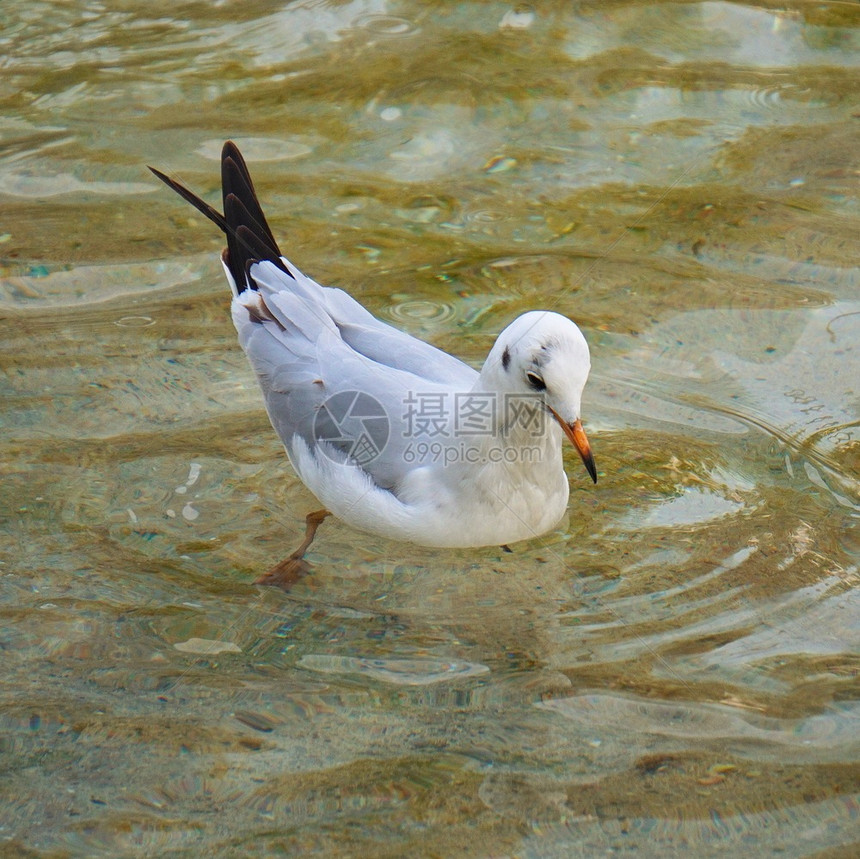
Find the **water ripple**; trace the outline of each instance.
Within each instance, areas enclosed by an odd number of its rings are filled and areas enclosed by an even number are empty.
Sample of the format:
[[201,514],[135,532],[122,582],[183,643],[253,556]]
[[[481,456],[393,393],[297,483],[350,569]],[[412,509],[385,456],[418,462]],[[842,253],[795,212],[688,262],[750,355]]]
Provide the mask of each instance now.
[[448,662],[423,658],[406,659],[402,658],[363,658],[331,656],[323,654],[307,654],[300,659],[299,666],[323,673],[348,674],[361,674],[380,681],[397,685],[420,686],[446,681],[456,680],[488,673],[489,669],[486,665],[455,661]]
[[388,307],[388,314],[394,321],[402,323],[419,324],[432,326],[444,323],[456,317],[457,311],[453,304],[440,301],[422,300],[410,300]]

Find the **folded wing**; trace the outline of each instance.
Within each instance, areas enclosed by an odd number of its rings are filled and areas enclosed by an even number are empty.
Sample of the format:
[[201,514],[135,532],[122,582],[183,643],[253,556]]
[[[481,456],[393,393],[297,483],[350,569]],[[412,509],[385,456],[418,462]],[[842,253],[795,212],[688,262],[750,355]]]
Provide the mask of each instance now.
[[291,455],[295,436],[301,437],[314,450],[314,419],[324,402],[336,393],[351,390],[364,393],[381,403],[395,431],[380,456],[363,466],[379,487],[394,487],[407,467],[401,454],[408,441],[397,436],[407,402],[421,395],[471,389],[479,374],[452,356],[379,320],[343,290],[319,286],[282,256],[258,200],[247,167],[236,145],[228,140],[222,151],[223,215],[175,180],[152,168],[152,172],[222,230],[228,241],[221,258],[234,295],[232,312],[240,343],[259,378],[271,421]]

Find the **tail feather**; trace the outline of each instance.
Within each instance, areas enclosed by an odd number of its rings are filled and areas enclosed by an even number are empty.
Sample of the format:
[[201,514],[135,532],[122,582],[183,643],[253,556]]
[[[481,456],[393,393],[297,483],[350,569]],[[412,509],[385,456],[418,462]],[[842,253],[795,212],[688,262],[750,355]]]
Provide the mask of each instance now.
[[224,146],[222,154],[222,194],[226,213],[227,197],[231,194],[244,204],[245,214],[249,219],[248,226],[252,222],[256,225],[260,233],[264,234],[272,248],[280,254],[277,243],[270,229],[258,199],[246,164],[235,144],[231,141],[227,141]]
[[[273,258],[272,249],[264,238],[243,223],[239,223],[235,231],[236,242],[241,248],[243,255],[242,265],[250,265],[261,260],[269,260],[276,261],[281,269],[287,271],[277,255]],[[252,281],[248,284],[252,289],[257,287]]]
[[239,291],[244,287],[257,288],[249,272],[252,264],[267,259],[291,277],[292,275],[282,261],[280,251],[260,205],[246,163],[235,143],[227,140],[222,151],[222,188],[224,207],[223,215],[181,184],[153,167],[149,168],[153,174],[215,224],[226,234],[227,248],[222,257]]
[[215,209],[204,201],[199,197],[175,180],[169,177],[154,167],[149,166],[149,170],[158,178],[197,209],[205,216],[219,226],[226,233],[230,232],[226,219]]

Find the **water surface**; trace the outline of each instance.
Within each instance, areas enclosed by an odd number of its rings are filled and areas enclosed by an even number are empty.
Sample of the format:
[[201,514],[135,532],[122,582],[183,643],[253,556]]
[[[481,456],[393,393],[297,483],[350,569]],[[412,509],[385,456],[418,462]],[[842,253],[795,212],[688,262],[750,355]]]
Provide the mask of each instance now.
[[[565,3],[255,2],[228,4],[5,0],[0,33],[0,313],[2,317],[2,697],[0,838],[12,856],[135,855],[590,856],[625,850],[648,856],[850,856],[858,849],[858,558],[860,554],[860,214],[857,195],[860,82],[860,13],[854,3]],[[380,316],[480,366],[497,332],[520,311],[543,306],[571,315],[587,333],[594,367],[583,412],[600,473],[595,488],[569,450],[570,516],[554,533],[512,548],[439,552],[388,542],[326,520],[310,556],[315,568],[288,593],[250,583],[295,546],[314,501],[286,462],[230,323],[216,230],[152,179],[144,165],[159,165],[215,202],[220,144],[231,136],[245,152],[281,247],[309,275],[347,289]]]

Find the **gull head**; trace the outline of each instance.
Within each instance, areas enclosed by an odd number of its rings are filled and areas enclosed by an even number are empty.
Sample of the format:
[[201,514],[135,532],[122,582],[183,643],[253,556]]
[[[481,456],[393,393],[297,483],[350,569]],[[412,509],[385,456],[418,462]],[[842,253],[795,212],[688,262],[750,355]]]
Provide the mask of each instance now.
[[481,371],[481,388],[510,396],[520,395],[539,402],[559,424],[579,453],[592,480],[597,483],[596,470],[589,443],[581,422],[581,399],[590,369],[589,347],[579,328],[567,317],[551,311],[531,311],[520,316],[505,328],[498,337]]

